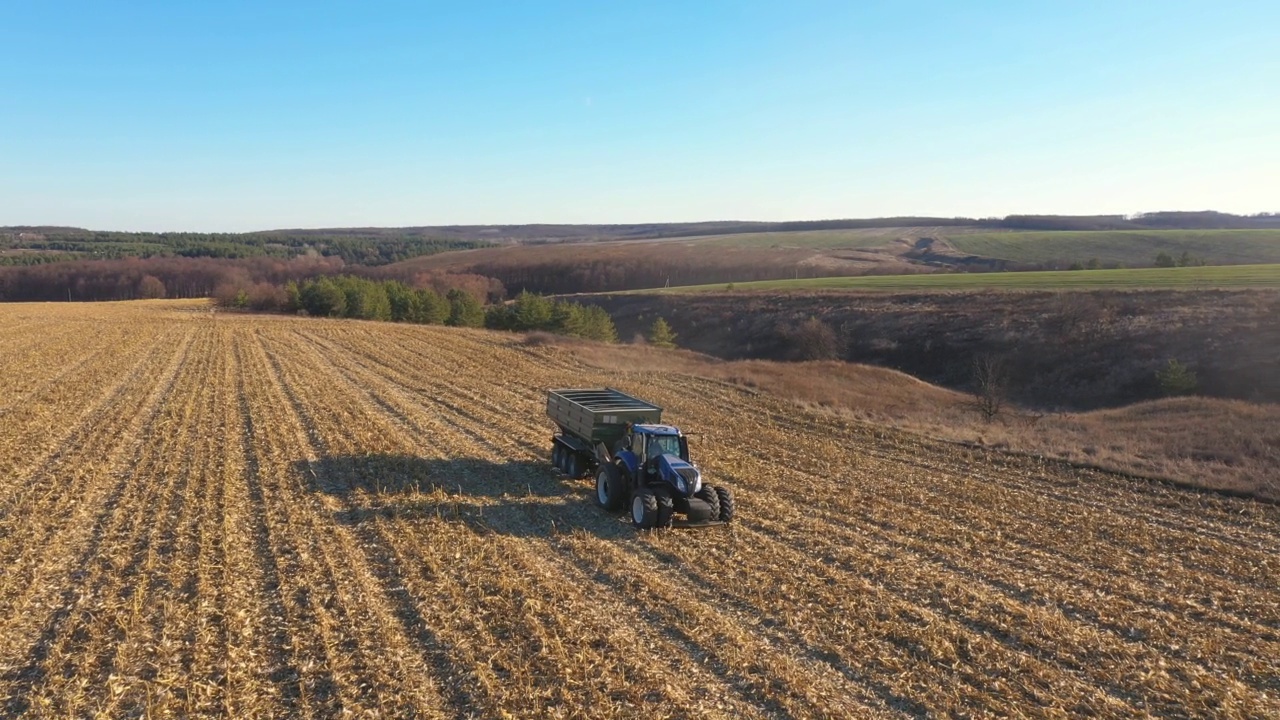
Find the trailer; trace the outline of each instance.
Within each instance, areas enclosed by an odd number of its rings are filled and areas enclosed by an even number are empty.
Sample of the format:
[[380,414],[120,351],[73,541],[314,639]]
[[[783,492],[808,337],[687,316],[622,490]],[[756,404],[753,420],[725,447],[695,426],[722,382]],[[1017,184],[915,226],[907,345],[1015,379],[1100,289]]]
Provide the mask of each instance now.
[[730,489],[703,483],[700,472],[690,460],[687,437],[677,427],[661,424],[663,408],[612,388],[549,389],[546,413],[559,430],[552,438],[551,460],[554,465],[572,479],[593,475],[596,481],[596,500],[600,506],[614,513],[630,507],[632,523],[639,529],[678,526],[687,527],[716,525],[731,522],[736,508]]

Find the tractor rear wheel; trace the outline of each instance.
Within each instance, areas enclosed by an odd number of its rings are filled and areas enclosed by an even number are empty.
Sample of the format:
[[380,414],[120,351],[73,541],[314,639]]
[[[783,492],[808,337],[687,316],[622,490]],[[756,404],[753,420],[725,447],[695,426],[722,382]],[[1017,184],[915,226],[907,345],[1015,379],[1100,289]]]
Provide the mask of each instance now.
[[657,510],[655,526],[659,528],[668,528],[672,526],[674,511],[674,505],[671,493],[665,488],[655,488],[654,492],[657,502]]
[[716,486],[714,489],[719,501],[719,511],[718,516],[721,521],[727,523],[732,521],[735,513],[735,505],[733,496],[730,489],[722,486]]
[[642,488],[633,496],[631,512],[633,524],[637,529],[644,530],[652,529],[657,524],[658,506],[658,501],[654,492],[648,488]]
[[596,489],[597,501],[600,506],[611,512],[618,512],[622,510],[626,501],[626,493],[620,472],[615,465],[603,465],[596,474]]
[[694,497],[703,501],[710,506],[710,519],[714,520],[720,518],[720,506],[719,497],[712,486],[708,485],[704,485],[695,493]]

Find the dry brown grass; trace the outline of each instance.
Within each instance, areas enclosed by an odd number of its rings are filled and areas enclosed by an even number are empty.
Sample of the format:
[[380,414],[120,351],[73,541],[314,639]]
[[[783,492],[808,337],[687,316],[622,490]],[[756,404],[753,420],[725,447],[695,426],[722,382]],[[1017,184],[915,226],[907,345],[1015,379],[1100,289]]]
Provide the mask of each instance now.
[[1280,500],[1280,405],[1202,398],[1182,398],[1140,403],[1125,408],[1079,413],[1038,413],[1007,405],[991,423],[975,408],[972,396],[935,386],[894,370],[843,362],[782,363],[756,360],[726,361],[687,351],[669,351],[648,347],[621,347],[561,339],[556,341],[591,365],[615,371],[677,372],[724,381],[794,401],[804,406],[832,411],[867,422],[898,428],[934,438],[1047,457],[1194,487]]
[[[883,717],[967,715],[1257,717],[1279,713],[1280,507],[1188,492],[1032,459],[935,442],[845,416],[837,407],[889,386],[920,411],[950,394],[893,374],[879,376],[836,365],[812,365],[840,391],[805,408],[767,393],[693,375],[703,361],[678,352],[656,370],[594,369],[568,349],[488,332],[316,319],[210,314],[202,305],[163,303],[0,307],[0,642],[0,715],[46,717]],[[669,419],[697,433],[694,449],[707,476],[738,491],[741,518],[726,529],[639,534],[593,505],[590,482],[563,478],[545,459],[550,430],[541,417],[546,386],[617,385],[667,407]],[[752,366],[748,381],[797,389],[806,383],[771,365]],[[884,401],[861,411],[895,417],[899,406]]]

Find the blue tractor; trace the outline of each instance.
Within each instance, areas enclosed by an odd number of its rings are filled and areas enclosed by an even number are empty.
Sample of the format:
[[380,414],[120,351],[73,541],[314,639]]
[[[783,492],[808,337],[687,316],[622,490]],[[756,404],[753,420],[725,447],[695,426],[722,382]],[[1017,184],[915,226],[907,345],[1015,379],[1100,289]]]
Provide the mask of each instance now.
[[547,412],[560,431],[552,438],[552,462],[570,477],[595,476],[597,503],[613,513],[629,508],[633,525],[640,529],[706,526],[731,522],[735,511],[734,497],[728,487],[707,485],[690,459],[687,438],[677,427],[660,424],[662,409],[611,388],[550,390]]

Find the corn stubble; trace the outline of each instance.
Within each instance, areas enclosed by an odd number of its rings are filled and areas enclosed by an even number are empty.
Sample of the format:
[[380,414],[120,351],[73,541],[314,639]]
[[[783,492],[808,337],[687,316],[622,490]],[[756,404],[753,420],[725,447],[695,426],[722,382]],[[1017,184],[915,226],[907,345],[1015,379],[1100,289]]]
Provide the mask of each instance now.
[[[911,436],[798,410],[788,403],[695,377],[591,371],[556,347],[529,347],[506,335],[368,323],[219,315],[196,303],[0,307],[0,715],[62,716],[677,717],[851,717],[960,715],[1255,717],[1280,714],[1280,510],[1273,506],[1181,491],[1048,464],[926,442]],[[641,535],[592,505],[592,484],[559,476],[545,459],[550,431],[541,415],[545,387],[608,384],[656,401],[695,436],[694,450],[708,475],[737,489],[740,518],[729,528]]]

